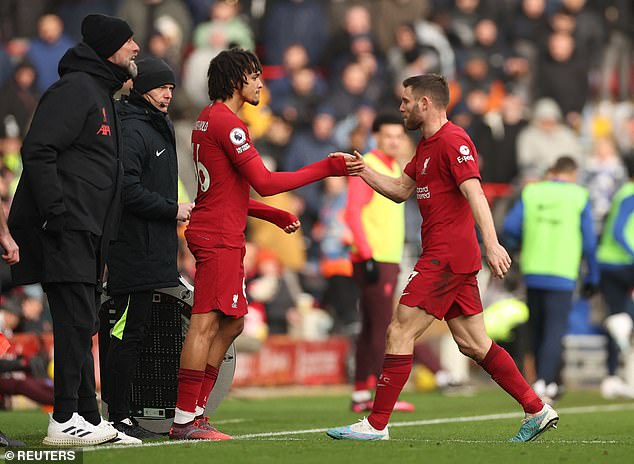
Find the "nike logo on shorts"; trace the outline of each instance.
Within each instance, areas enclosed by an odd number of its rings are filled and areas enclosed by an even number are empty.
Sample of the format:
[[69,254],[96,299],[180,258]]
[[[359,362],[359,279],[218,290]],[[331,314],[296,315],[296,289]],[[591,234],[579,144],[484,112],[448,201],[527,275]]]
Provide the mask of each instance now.
[[165,152],[166,149],[164,149],[160,151],[156,150],[156,153],[155,153],[158,158],[163,152]]

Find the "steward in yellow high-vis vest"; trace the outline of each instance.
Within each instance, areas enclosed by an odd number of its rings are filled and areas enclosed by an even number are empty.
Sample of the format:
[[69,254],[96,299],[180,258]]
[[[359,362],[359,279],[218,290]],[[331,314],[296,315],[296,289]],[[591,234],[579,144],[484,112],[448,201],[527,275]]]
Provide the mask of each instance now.
[[587,190],[576,184],[578,166],[571,157],[560,157],[551,169],[548,179],[527,185],[524,189],[521,197],[506,217],[504,225],[504,235],[508,244],[515,242],[521,250],[520,266],[527,288],[527,302],[530,313],[529,324],[532,330],[533,344],[538,380],[533,387],[539,396],[556,395],[558,390],[557,381],[562,351],[561,341],[567,330],[568,317],[572,306],[573,291],[576,287],[582,255],[586,258],[588,273],[585,280],[583,296],[590,296],[597,288],[599,274],[595,255],[596,241]]

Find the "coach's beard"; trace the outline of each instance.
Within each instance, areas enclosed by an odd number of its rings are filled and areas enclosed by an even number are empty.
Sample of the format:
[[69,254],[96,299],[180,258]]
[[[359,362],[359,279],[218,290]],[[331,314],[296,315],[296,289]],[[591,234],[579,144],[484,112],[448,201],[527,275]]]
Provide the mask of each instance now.
[[138,69],[136,63],[132,58],[128,64],[127,69],[129,76],[133,79],[137,77],[138,73]]

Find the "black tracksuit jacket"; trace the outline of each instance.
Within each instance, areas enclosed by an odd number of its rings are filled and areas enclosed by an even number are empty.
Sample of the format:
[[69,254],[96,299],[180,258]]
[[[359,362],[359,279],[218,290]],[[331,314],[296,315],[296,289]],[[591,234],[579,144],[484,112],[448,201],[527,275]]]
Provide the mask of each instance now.
[[[45,92],[39,103],[22,147],[23,170],[11,208],[8,221],[11,233],[20,248],[21,262],[11,267],[15,284],[39,282],[72,282],[99,283],[110,237],[115,231],[118,218],[121,178],[119,121],[115,111],[112,95],[122,85],[122,81],[90,47],[81,43],[66,52],[59,64],[60,79]],[[63,223],[63,230],[72,232],[60,235],[64,241],[83,236],[87,239],[76,244],[72,253],[55,254],[58,244],[42,231],[47,222]]]
[[167,115],[161,112],[134,93],[131,98],[117,103],[117,110],[122,124],[124,177],[122,200],[123,210],[116,240],[111,244],[108,262],[108,293],[114,295],[179,285],[177,263],[178,243],[176,227],[176,216],[178,208],[178,167],[173,127]]

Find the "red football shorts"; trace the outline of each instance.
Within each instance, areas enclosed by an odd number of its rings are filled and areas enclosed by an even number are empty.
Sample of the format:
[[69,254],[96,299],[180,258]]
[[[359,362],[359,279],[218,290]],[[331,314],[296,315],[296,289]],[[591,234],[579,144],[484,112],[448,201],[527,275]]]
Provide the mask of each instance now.
[[196,260],[196,271],[194,279],[194,303],[192,309],[192,314],[207,313],[214,310],[222,311],[225,315],[238,318],[247,314],[247,302],[245,293],[243,260],[245,253],[245,248],[234,248],[212,247],[206,246],[207,239],[199,232],[186,231],[185,236],[189,248]]
[[442,268],[437,265],[419,262],[412,273],[399,301],[400,304],[412,307],[419,307],[440,320],[448,320],[461,315],[474,315],[482,312],[483,310],[475,272],[467,274],[454,274],[448,267]]

